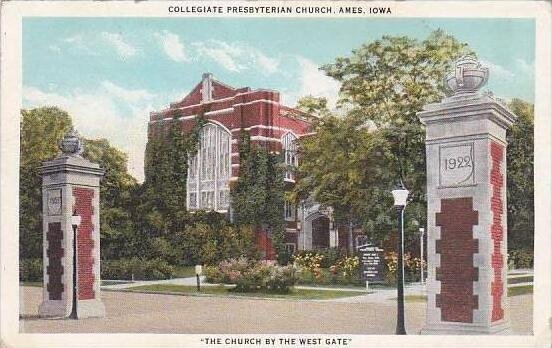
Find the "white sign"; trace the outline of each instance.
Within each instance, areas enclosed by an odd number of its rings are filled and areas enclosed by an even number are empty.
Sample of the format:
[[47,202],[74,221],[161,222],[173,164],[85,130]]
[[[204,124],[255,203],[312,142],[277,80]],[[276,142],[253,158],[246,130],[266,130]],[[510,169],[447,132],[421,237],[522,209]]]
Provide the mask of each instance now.
[[47,199],[47,203],[48,215],[52,216],[55,215],[61,215],[62,206],[62,202],[61,189],[50,189],[52,190],[48,190]]
[[468,144],[448,145],[441,145],[439,148],[439,167],[440,171],[439,178],[439,183],[441,187],[449,187],[470,185],[475,183],[474,172],[474,143],[466,143]]
[[202,265],[196,265],[195,267],[195,271],[197,275],[201,275],[202,273]]

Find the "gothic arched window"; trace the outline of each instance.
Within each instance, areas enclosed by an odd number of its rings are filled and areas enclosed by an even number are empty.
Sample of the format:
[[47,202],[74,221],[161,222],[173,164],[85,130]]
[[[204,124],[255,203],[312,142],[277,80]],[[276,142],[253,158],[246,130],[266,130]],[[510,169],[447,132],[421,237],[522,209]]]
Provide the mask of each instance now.
[[229,181],[231,174],[231,134],[228,130],[221,126],[213,123],[209,123],[200,129],[198,149],[197,153],[189,156],[188,165],[187,190],[187,204],[188,210],[196,210],[200,209],[209,210],[224,211],[228,210],[229,204]]
[[282,138],[282,145],[284,153],[286,167],[285,174],[285,179],[293,181],[294,179],[294,168],[298,166],[297,147],[297,136],[290,132],[287,132]]

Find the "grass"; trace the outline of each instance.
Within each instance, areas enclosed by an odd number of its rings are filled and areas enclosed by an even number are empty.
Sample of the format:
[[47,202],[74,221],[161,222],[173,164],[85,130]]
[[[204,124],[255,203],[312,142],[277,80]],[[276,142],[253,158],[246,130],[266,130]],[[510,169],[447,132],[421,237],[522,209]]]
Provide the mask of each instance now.
[[130,280],[101,280],[101,286],[111,285],[128,284],[133,282]]
[[[224,296],[227,295],[248,297],[265,298],[298,299],[320,300],[327,299],[332,299],[355,296],[367,294],[363,291],[349,291],[327,290],[303,289],[293,289],[288,293],[279,293],[259,291],[243,293],[231,291],[233,289],[222,286],[203,286],[199,294],[208,294]],[[194,295],[198,294],[196,286],[173,285],[167,284],[157,284],[151,285],[138,286],[129,288],[130,291],[145,292],[178,293]]]
[[[526,285],[528,286],[523,286],[512,288],[508,288],[508,295],[509,297],[514,296],[533,293],[533,286],[531,285]],[[427,296],[425,295],[406,295],[405,298],[405,302],[426,302],[427,300]],[[396,297],[392,299],[396,300]]]
[[533,293],[533,285],[527,285],[525,286],[521,286],[512,288],[508,288],[508,296],[516,296],[526,294]]
[[508,278],[508,284],[516,284],[526,282],[533,282],[533,276],[528,276],[526,277]]
[[43,287],[43,283],[42,281],[38,282],[39,281],[24,281],[20,282],[21,287],[22,286],[37,287]]

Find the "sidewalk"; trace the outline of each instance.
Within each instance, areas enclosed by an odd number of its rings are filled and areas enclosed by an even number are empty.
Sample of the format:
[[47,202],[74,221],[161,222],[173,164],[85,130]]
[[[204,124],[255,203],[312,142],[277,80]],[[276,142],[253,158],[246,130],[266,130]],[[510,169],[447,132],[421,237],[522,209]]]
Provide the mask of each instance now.
[[[298,285],[294,288],[301,289],[340,291],[366,291],[366,294],[356,296],[327,300],[322,301],[362,303],[381,303],[387,301],[395,301],[398,291],[394,288],[378,288],[376,287],[367,289],[361,287],[353,288],[349,288],[326,286],[316,286]],[[196,277],[187,277],[185,278],[179,278],[159,280],[127,282],[119,284],[107,285],[100,287],[106,290],[123,290],[138,286],[148,285],[163,284],[190,286],[197,286]],[[405,296],[424,296],[426,292],[425,284],[418,283],[405,284],[404,292]],[[509,271],[508,279],[531,277],[533,276],[533,270],[529,269],[515,270]],[[527,282],[508,284],[508,288],[533,285],[533,281]],[[206,283],[204,276],[200,277],[201,286],[219,286],[219,284]]]

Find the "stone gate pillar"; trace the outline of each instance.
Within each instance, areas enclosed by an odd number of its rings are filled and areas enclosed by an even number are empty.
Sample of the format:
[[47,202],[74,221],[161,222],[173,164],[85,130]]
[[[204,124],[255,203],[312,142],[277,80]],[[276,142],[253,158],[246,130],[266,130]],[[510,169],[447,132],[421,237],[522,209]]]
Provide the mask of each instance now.
[[[45,162],[42,168],[43,220],[43,301],[39,308],[39,315],[45,317],[65,317],[71,314],[73,307],[73,273],[76,272],[76,313],[78,318],[105,316],[104,306],[100,299],[100,230],[99,207],[99,183],[104,171],[98,165],[81,157],[82,147],[77,134],[73,131],[66,135],[61,144],[62,155],[52,160]],[[73,269],[74,251],[76,248],[76,270]],[[73,226],[76,226],[77,239],[74,246],[74,233]]]
[[481,94],[477,91],[485,84],[488,78],[488,70],[470,55],[457,60],[453,71],[445,76],[445,86],[452,95],[435,104],[428,105],[418,115],[426,130],[428,225],[428,274],[427,285],[428,303],[426,324],[422,334],[489,334],[503,332],[508,329],[507,306],[507,252],[506,167],[506,131],[517,118],[499,101],[488,94]]

